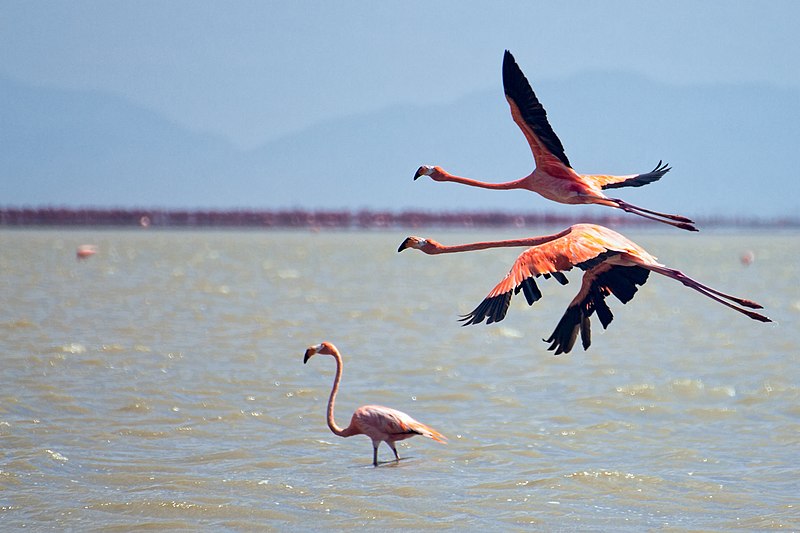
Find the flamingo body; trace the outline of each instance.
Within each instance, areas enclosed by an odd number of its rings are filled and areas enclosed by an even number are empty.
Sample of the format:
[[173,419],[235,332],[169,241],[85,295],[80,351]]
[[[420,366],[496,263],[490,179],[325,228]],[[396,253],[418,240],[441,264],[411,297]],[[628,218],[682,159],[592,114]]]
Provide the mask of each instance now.
[[406,239],[398,249],[414,248],[431,255],[502,247],[531,246],[519,255],[509,272],[474,310],[462,317],[463,325],[498,322],[504,319],[513,295],[523,292],[530,306],[543,297],[535,279],[552,277],[563,285],[569,282],[563,273],[576,267],[584,271],[581,286],[551,335],[545,342],[551,343],[548,349],[560,354],[571,351],[580,332],[584,351],[591,345],[590,316],[596,312],[604,329],[613,321],[613,314],[605,301],[606,297],[612,294],[624,304],[630,301],[652,272],[672,278],[714,300],[758,321],[771,322],[768,317],[744,308],[761,309],[760,305],[752,301],[723,293],[696,281],[677,270],[666,267],[644,249],[620,234],[608,228],[593,224],[576,224],[556,234],[526,239],[482,242],[452,246],[445,246],[433,240],[413,236]]
[[422,435],[435,440],[441,440],[441,435],[425,425],[417,421],[405,413],[388,407],[377,405],[366,405],[358,408],[354,413],[351,419],[350,426],[357,429],[358,433],[366,435],[375,443],[386,442],[394,449],[391,443],[410,438],[416,435]]
[[421,435],[443,443],[447,442],[446,438],[434,429],[416,420],[407,414],[391,408],[378,405],[365,405],[358,408],[353,414],[349,425],[345,428],[340,428],[336,423],[334,417],[334,406],[343,370],[343,360],[338,350],[332,343],[324,342],[307,349],[304,356],[304,364],[315,354],[324,354],[333,356],[337,365],[336,373],[328,404],[327,418],[328,426],[334,434],[343,437],[363,434],[369,437],[373,444],[373,465],[378,466],[378,448],[381,442],[385,442],[393,451],[398,462],[399,456],[394,443],[417,435]]
[[511,53],[505,50],[502,72],[504,90],[514,122],[518,125],[530,146],[536,166],[533,172],[524,178],[502,183],[489,183],[453,175],[438,166],[423,165],[417,170],[414,179],[424,175],[431,177],[435,181],[446,181],[490,189],[523,189],[535,192],[552,201],[567,204],[592,204],[608,206],[691,231],[697,231],[692,220],[682,216],[656,212],[630,204],[620,199],[608,197],[603,190],[624,187],[638,187],[657,181],[671,169],[660,161],[653,170],[647,173],[626,175],[605,175],[579,174],[572,167],[561,142],[549,123],[546,112]]

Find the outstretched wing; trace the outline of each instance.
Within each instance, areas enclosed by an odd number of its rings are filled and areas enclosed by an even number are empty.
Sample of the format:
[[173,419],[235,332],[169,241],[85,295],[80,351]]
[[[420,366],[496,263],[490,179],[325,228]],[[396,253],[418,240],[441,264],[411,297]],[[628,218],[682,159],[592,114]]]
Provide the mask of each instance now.
[[531,247],[519,255],[509,272],[474,310],[460,319],[464,325],[479,324],[485,319],[487,324],[503,320],[507,312],[512,296],[522,291],[531,306],[543,296],[534,279],[542,275],[546,279],[552,276],[563,285],[568,282],[563,272],[568,271],[575,266],[582,269],[589,269],[606,258],[627,251],[624,247],[611,248],[604,236],[610,230],[590,225],[575,225],[557,238],[546,243]]
[[658,180],[672,169],[667,164],[660,161],[653,170],[647,173],[620,176],[608,175],[586,175],[583,177],[589,179],[602,189],[609,189],[625,187],[639,187],[654,182]]
[[502,71],[504,91],[510,106],[513,119],[521,129],[531,148],[537,166],[552,170],[563,165],[572,168],[564,150],[563,145],[549,124],[545,110],[510,52],[506,50],[504,56]]
[[596,312],[604,329],[613,321],[613,314],[605,301],[606,296],[613,294],[624,304],[632,299],[640,286],[647,281],[650,270],[640,266],[624,266],[601,263],[585,272],[580,291],[570,304],[551,335],[545,342],[551,343],[547,350],[555,351],[556,355],[570,352],[576,341],[579,331],[584,351],[591,345],[590,316]]

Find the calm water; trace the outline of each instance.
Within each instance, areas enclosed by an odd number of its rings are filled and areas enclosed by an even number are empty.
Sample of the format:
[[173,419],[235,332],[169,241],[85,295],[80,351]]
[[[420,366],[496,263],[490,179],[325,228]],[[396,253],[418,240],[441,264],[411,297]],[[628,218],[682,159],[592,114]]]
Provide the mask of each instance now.
[[[800,529],[800,307],[798,234],[683,233],[627,233],[665,263],[719,289],[759,301],[777,324],[754,322],[666,278],[653,275],[631,304],[611,303],[616,319],[605,333],[595,321],[593,347],[556,358],[543,343],[577,289],[576,272],[568,286],[542,281],[545,298],[530,309],[520,296],[503,323],[459,328],[456,315],[470,311],[507,271],[519,250],[510,249],[432,257],[413,251],[395,252],[406,233],[338,233],[103,231],[0,231],[0,380],[0,523],[4,529],[57,530],[224,530],[281,529],[326,530],[365,526],[371,529],[721,530]],[[365,437],[337,438],[325,427],[324,411],[335,367],[331,358],[319,356],[303,366],[304,349],[325,339],[337,344],[346,361],[336,418],[344,426],[357,406],[375,402],[401,409],[450,437],[447,446],[419,437],[397,446],[404,461],[371,467],[371,442]],[[548,230],[428,233],[445,244],[543,233]],[[75,248],[86,242],[98,244],[99,254],[77,262]],[[749,249],[756,261],[745,267],[739,257]],[[389,460],[392,451],[382,445],[379,458]]]

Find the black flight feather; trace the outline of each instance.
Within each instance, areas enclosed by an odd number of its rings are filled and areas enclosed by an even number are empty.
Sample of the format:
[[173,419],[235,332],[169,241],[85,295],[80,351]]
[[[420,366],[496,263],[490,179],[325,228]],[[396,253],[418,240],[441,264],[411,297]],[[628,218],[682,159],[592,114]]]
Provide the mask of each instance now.
[[506,50],[504,56],[502,70],[503,83],[506,96],[512,100],[519,109],[524,120],[551,153],[567,166],[572,167],[564,151],[563,145],[553,130],[547,119],[547,113],[539,101],[526,78],[510,52]]

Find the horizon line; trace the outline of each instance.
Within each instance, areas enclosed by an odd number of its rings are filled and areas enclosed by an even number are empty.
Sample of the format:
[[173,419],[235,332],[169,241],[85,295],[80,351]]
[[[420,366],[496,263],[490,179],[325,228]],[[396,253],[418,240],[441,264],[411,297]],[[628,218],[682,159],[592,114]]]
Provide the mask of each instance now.
[[[267,229],[303,228],[318,230],[323,229],[409,228],[424,226],[447,227],[520,227],[585,223],[631,226],[660,227],[658,222],[621,214],[612,214],[577,217],[554,212],[508,212],[497,210],[455,210],[445,211],[410,209],[393,210],[377,209],[316,209],[294,208],[268,209],[238,208],[153,208],[0,207],[0,227],[34,227],[38,226],[67,227],[103,226],[116,227],[247,227]],[[800,228],[800,216],[777,216],[773,217],[710,215],[696,218],[699,225],[719,227]]]

